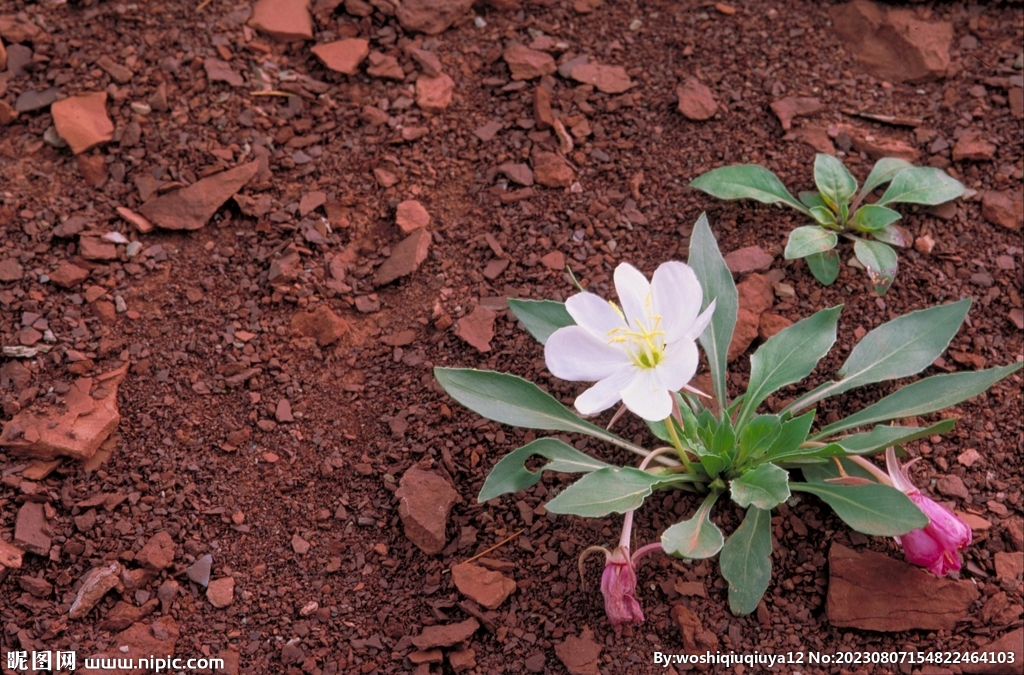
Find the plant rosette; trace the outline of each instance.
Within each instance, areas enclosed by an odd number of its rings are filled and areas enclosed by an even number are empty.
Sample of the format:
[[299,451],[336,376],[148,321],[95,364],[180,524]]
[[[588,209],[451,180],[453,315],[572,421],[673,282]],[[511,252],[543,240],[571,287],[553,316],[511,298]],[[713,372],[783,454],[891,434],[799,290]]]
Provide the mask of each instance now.
[[[660,445],[651,451],[590,422],[530,382],[512,374],[461,368],[435,367],[435,378],[453,399],[486,418],[516,427],[586,435],[637,454],[640,466],[615,466],[578,450],[557,438],[541,437],[509,453],[492,468],[477,498],[482,502],[530,488],[548,471],[580,476],[545,505],[550,513],[595,518],[624,513],[623,533],[616,548],[589,547],[580,558],[603,551],[606,563],[602,581],[606,612],[614,627],[644,620],[635,592],[637,561],[652,550],[693,560],[717,556],[733,614],[752,613],[771,582],[771,510],[800,491],[825,501],[848,526],[867,535],[899,538],[909,560],[942,575],[960,567],[959,551],[970,541],[962,523],[915,488],[893,456],[887,475],[865,458],[920,438],[950,431],[956,420],[947,418],[923,428],[884,423],[933,413],[974,397],[1022,367],[1020,363],[978,371],[933,375],[914,382],[843,419],[820,426],[815,423],[816,403],[856,388],[918,374],[942,354],[966,317],[970,299],[916,311],[884,323],[862,337],[832,380],[806,392],[775,413],[759,412],[770,394],[806,378],[835,343],[841,306],[821,310],[767,339],[751,357],[747,390],[730,400],[727,390],[727,352],[737,319],[737,289],[703,214],[691,234],[688,264],[669,262],[657,268],[651,282],[632,266],[620,265],[615,274],[619,305],[585,291],[563,302],[509,299],[509,308],[545,349],[546,362],[554,375],[570,380],[596,382],[576,399],[577,411],[590,415],[623,402],[616,415],[626,409],[643,418]],[[659,539],[631,552],[633,514],[655,490],[686,490],[700,499],[692,516],[666,528]],[[742,524],[727,538],[709,516],[716,502],[728,499],[746,511]],[[697,367],[697,341],[707,357],[716,405],[705,405],[704,396],[687,386]],[[538,470],[529,470],[526,463],[536,456],[548,460]]]
[[[854,256],[866,270],[877,294],[884,295],[896,277],[898,262],[894,247],[907,247],[911,238],[896,223],[903,216],[889,206],[899,203],[923,205],[937,205],[959,197],[966,191],[961,183],[939,169],[931,167],[917,167],[899,158],[883,158],[876,163],[858,193],[857,181],[843,164],[832,155],[818,153],[814,165],[814,179],[817,191],[799,192],[799,198],[794,198],[774,173],[759,165],[732,165],[708,171],[691,182],[692,187],[724,200],[752,199],[767,204],[784,204],[810,217],[814,223],[796,228],[790,233],[784,253],[786,259],[805,258],[812,273],[826,287],[835,281],[839,272],[839,256],[836,249],[840,237],[853,241]],[[888,182],[888,187],[877,201],[865,204],[867,196]]]

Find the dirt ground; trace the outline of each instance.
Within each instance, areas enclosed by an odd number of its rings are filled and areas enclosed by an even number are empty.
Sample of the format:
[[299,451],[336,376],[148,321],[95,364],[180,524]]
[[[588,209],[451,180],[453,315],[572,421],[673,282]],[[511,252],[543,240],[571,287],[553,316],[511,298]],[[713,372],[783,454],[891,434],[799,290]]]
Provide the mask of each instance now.
[[[683,653],[684,640],[725,652],[975,650],[1022,628],[1022,570],[996,569],[996,554],[1020,556],[1024,423],[1019,373],[951,412],[960,421],[951,433],[910,444],[915,484],[970,519],[975,534],[960,574],[979,591],[955,629],[873,631],[833,626],[826,612],[830,547],[837,544],[903,559],[894,541],[853,534],[820,502],[810,496],[781,506],[774,518],[773,582],[756,614],[733,617],[715,561],[692,563],[652,555],[638,569],[646,622],[618,637],[605,619],[594,564],[581,580],[575,560],[584,547],[615,543],[621,518],[592,521],[548,515],[541,506],[567,478],[549,474],[530,491],[480,504],[475,497],[494,462],[536,435],[482,420],[444,395],[431,376],[434,366],[490,368],[527,377],[570,404],[582,385],[555,380],[544,368],[543,351],[507,310],[506,297],[563,299],[574,291],[565,264],[584,287],[611,298],[613,267],[627,260],[648,274],[664,259],[684,259],[693,222],[705,210],[723,253],[756,245],[772,256],[773,315],[792,321],[844,302],[837,345],[805,386],[831,378],[862,333],[909,310],[974,297],[966,324],[928,374],[977,369],[1021,361],[1024,270],[1019,216],[983,216],[986,195],[1020,195],[1024,181],[1020,95],[1024,15],[1018,2],[911,4],[914,18],[951,25],[950,65],[939,75],[912,84],[873,77],[838,36],[826,4],[805,0],[786,2],[494,2],[462,13],[437,36],[407,30],[383,2],[316,3],[312,40],[280,40],[252,26],[249,3],[0,2],[0,35],[8,54],[0,98],[16,119],[0,119],[0,345],[28,349],[0,357],[0,424],[27,410],[58,416],[82,401],[115,403],[121,422],[92,459],[43,464],[0,447],[0,541],[12,543],[19,518],[37,517],[43,547],[0,575],[0,651],[75,650],[79,660],[132,642],[132,655],[219,656],[236,673],[677,673],[653,663],[654,652]],[[861,181],[885,142],[961,179],[969,196],[938,209],[905,209],[904,226],[918,245],[901,251],[897,282],[879,299],[862,271],[845,264],[834,286],[820,287],[803,262],[781,258],[787,232],[803,223],[796,213],[750,203],[722,203],[686,187],[695,176],[725,163],[756,162],[773,169],[792,191],[811,189],[814,147],[831,146]],[[116,209],[140,212],[159,195],[255,160],[255,176],[201,228],[182,232],[131,224]],[[406,470],[418,465],[445,479],[457,493],[442,551],[428,556],[406,537],[395,493]],[[113,137],[91,149],[62,147],[51,110],[22,95],[52,88],[63,97],[103,91]],[[558,65],[584,53],[597,63],[624,67],[631,87],[610,94],[556,72],[514,80],[502,50],[517,42],[551,53]],[[495,609],[484,608],[456,589],[449,568],[505,540],[485,564],[515,581],[515,593]],[[344,38],[362,38],[401,69],[393,78],[368,74],[374,55],[351,76],[327,69],[310,47]],[[668,493],[638,512],[635,542],[644,544],[698,504],[692,496]],[[120,575],[84,617],[69,616],[87,571],[117,563]],[[419,200],[431,218],[411,257],[394,212],[406,200]],[[701,122],[679,112],[677,89],[691,78],[709,88],[715,109]],[[454,84],[449,106],[418,102],[417,79],[438,65]],[[970,672],[957,666],[791,666],[775,672]],[[474,619],[480,628],[436,650],[420,649],[424,629]],[[820,406],[819,418],[856,410],[894,389],[888,382]],[[783,126],[770,104],[794,96],[817,98],[821,107]],[[574,445],[610,462],[631,461],[622,451],[573,437]],[[534,108],[539,87],[548,93],[562,136]],[[649,446],[648,430],[631,420],[617,432]],[[738,525],[737,511],[719,507],[715,518],[727,533]],[[739,390],[750,368],[738,358],[730,385]],[[101,376],[128,364],[117,392]],[[405,264],[398,279],[380,284],[385,269]]]

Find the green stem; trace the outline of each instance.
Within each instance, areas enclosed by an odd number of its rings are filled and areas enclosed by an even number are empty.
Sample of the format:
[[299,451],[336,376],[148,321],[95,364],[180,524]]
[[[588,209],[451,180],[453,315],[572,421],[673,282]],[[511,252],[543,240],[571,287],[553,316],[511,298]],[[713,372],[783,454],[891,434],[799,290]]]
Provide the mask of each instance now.
[[687,473],[693,473],[691,464],[688,458],[687,451],[682,444],[675,429],[675,425],[672,418],[670,416],[666,421],[666,427],[668,430],[672,440],[673,444],[677,450],[680,458]]

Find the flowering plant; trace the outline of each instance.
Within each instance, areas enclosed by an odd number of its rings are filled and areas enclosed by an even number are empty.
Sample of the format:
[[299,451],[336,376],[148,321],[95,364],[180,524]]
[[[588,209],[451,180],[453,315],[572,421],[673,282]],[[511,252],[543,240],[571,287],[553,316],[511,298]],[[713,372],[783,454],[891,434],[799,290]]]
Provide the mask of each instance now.
[[[509,453],[495,465],[477,496],[481,502],[534,486],[546,471],[582,475],[545,505],[549,512],[595,518],[625,513],[622,537],[613,551],[593,546],[584,552],[604,551],[606,562],[602,583],[607,615],[615,626],[644,620],[635,592],[637,560],[653,549],[691,560],[719,555],[720,571],[729,584],[729,607],[737,615],[754,611],[772,577],[770,511],[798,491],[824,500],[852,528],[868,535],[900,537],[910,560],[941,573],[960,564],[950,562],[966,541],[947,513],[916,490],[892,458],[889,475],[855,470],[865,458],[897,445],[950,430],[955,420],[947,418],[925,428],[879,424],[934,412],[973,397],[1022,367],[1019,363],[984,370],[931,376],[906,386],[846,418],[816,427],[814,404],[856,387],[913,375],[928,367],[945,349],[967,314],[970,299],[906,314],[872,330],[855,346],[835,379],[801,395],[773,414],[758,410],[771,393],[806,378],[835,343],[841,306],[824,309],[769,338],[752,356],[747,391],[731,399],[727,390],[726,356],[736,322],[738,293],[705,217],[701,215],[691,237],[688,265],[673,261],[659,266],[651,282],[630,265],[620,265],[615,274],[618,306],[585,291],[563,303],[509,299],[509,307],[545,349],[546,364],[553,375],[569,380],[597,382],[574,401],[582,414],[598,413],[618,403],[643,418],[662,446],[650,451],[580,417],[535,385],[514,375],[473,369],[435,368],[435,377],[448,394],[468,408],[494,421],[525,428],[584,434],[642,456],[640,467],[612,465],[582,452],[555,437],[540,438]],[[702,498],[692,517],[669,526],[657,541],[630,554],[633,514],[655,490],[686,490]],[[727,540],[710,516],[713,505],[725,494],[746,513],[743,521]],[[714,404],[705,405],[701,394],[687,385],[699,362],[695,341],[700,341],[710,367]],[[535,472],[525,465],[536,455],[549,461]]]
[[[878,295],[884,295],[895,278],[898,265],[896,253],[892,246],[906,247],[910,240],[896,224],[902,215],[888,206],[898,203],[937,205],[961,196],[965,190],[962,184],[939,169],[931,167],[916,167],[899,158],[883,158],[876,163],[858,194],[857,181],[841,162],[831,155],[818,153],[813,167],[816,192],[801,192],[798,199],[793,197],[774,173],[758,165],[732,165],[708,171],[690,183],[692,187],[724,200],[751,199],[765,203],[785,204],[812,218],[812,224],[795,228],[790,234],[784,253],[786,259],[805,258],[813,275],[824,285],[831,285],[839,274],[839,258],[835,249],[840,235],[854,242],[854,255],[866,270]],[[886,183],[890,185],[876,202],[862,205],[867,196]]]

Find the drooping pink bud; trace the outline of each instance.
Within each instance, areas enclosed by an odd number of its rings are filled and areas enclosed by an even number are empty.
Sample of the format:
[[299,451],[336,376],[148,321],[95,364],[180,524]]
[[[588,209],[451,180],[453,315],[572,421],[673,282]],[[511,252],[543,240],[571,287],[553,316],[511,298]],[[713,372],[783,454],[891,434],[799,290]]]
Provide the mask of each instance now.
[[972,534],[969,526],[949,510],[924,495],[910,482],[904,468],[900,467],[892,447],[886,451],[887,469],[894,486],[904,492],[922,511],[929,518],[929,524],[925,527],[895,538],[904,548],[906,561],[926,568],[938,576],[946,576],[949,572],[961,569],[960,552],[972,542]]
[[623,624],[638,624],[644,622],[645,618],[641,608],[634,595],[637,579],[628,550],[619,546],[606,557],[606,565],[602,574],[601,589],[604,598],[606,614],[613,627],[617,627]]
[[967,547],[972,541],[972,534],[969,526],[946,508],[918,492],[908,495],[928,517],[930,522],[926,527],[896,538],[903,546],[906,559],[911,563],[925,567],[938,576],[945,576],[951,571],[959,570],[961,566],[959,551]]

